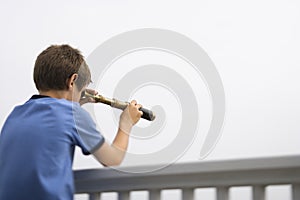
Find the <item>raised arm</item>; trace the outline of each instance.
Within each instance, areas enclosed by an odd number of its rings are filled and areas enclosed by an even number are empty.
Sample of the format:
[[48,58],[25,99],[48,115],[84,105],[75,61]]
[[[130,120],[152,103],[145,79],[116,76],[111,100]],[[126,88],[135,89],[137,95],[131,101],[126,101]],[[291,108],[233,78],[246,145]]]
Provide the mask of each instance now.
[[139,104],[134,100],[133,100],[122,113],[120,116],[119,127],[115,138],[111,145],[106,142],[97,150],[93,153],[93,154],[99,162],[105,166],[116,166],[120,165],[124,158],[128,147],[130,133],[132,128],[139,120],[143,113],[138,109],[142,106]]

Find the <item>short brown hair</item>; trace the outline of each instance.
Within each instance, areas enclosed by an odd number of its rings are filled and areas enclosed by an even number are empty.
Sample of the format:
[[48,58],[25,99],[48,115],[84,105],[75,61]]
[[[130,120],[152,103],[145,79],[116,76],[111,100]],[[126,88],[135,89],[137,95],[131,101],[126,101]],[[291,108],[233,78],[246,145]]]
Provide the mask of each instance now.
[[79,50],[75,49],[68,45],[52,45],[46,49],[37,57],[34,68],[34,81],[37,89],[41,91],[58,90],[64,90],[68,89],[67,81],[73,74],[77,73],[78,77],[75,83],[80,91],[83,87],[91,82],[91,74],[89,68]]

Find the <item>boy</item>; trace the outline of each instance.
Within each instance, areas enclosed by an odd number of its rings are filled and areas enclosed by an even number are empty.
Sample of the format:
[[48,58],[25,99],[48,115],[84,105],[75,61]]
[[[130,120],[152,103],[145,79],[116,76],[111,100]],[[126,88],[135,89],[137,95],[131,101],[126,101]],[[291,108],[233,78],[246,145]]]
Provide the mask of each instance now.
[[78,50],[66,45],[54,45],[47,48],[37,57],[34,68],[34,82],[40,95],[34,95],[24,104],[16,107],[8,117],[2,129],[0,137],[0,200],[73,200],[74,188],[73,181],[72,164],[75,146],[80,146],[84,155],[93,154],[97,160],[105,166],[119,165],[123,160],[128,144],[129,134],[132,126],[138,122],[142,114],[138,109],[142,107],[133,100],[121,114],[117,133],[112,145],[108,144],[96,128],[95,124],[88,113],[79,106],[84,103],[95,101],[90,98],[82,98],[85,91],[96,94],[96,91],[85,89],[91,81],[90,71],[83,57]]

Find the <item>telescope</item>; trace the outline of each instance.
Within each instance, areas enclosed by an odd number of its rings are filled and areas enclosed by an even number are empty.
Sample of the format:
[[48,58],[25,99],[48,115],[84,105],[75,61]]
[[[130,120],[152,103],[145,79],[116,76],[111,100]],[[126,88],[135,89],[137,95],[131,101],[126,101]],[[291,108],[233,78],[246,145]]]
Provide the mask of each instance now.
[[[95,95],[91,94],[86,91],[85,90],[84,96],[93,98],[94,99],[96,103],[102,103],[111,106],[111,107],[123,110],[129,105],[129,102],[124,102],[113,98],[113,99],[108,98],[101,95]],[[151,110],[141,107],[139,110],[143,112],[143,115],[140,117],[147,120],[152,121],[154,120],[156,116],[155,115]]]

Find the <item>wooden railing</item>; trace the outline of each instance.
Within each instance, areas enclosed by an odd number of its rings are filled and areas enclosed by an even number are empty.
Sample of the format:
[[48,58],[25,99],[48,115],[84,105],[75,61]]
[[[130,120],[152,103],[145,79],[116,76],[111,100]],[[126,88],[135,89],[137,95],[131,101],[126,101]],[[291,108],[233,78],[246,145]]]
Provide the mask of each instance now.
[[157,171],[146,173],[126,173],[121,171],[140,171],[148,168],[145,166],[137,166],[137,167],[113,169],[107,168],[98,169],[80,170],[74,172],[76,190],[76,194],[87,193],[90,200],[100,199],[100,194],[107,192],[117,192],[119,200],[130,200],[130,192],[135,191],[149,191],[148,199],[153,200],[161,200],[161,191],[168,189],[182,189],[181,195],[183,200],[194,200],[194,190],[198,188],[216,188],[216,200],[229,200],[229,188],[239,186],[250,186],[252,189],[252,200],[265,200],[265,190],[266,186],[288,184],[292,186],[292,200],[300,200],[300,156],[288,156],[284,157],[276,157],[249,159],[214,161],[205,161],[194,163],[184,163],[174,164]]

